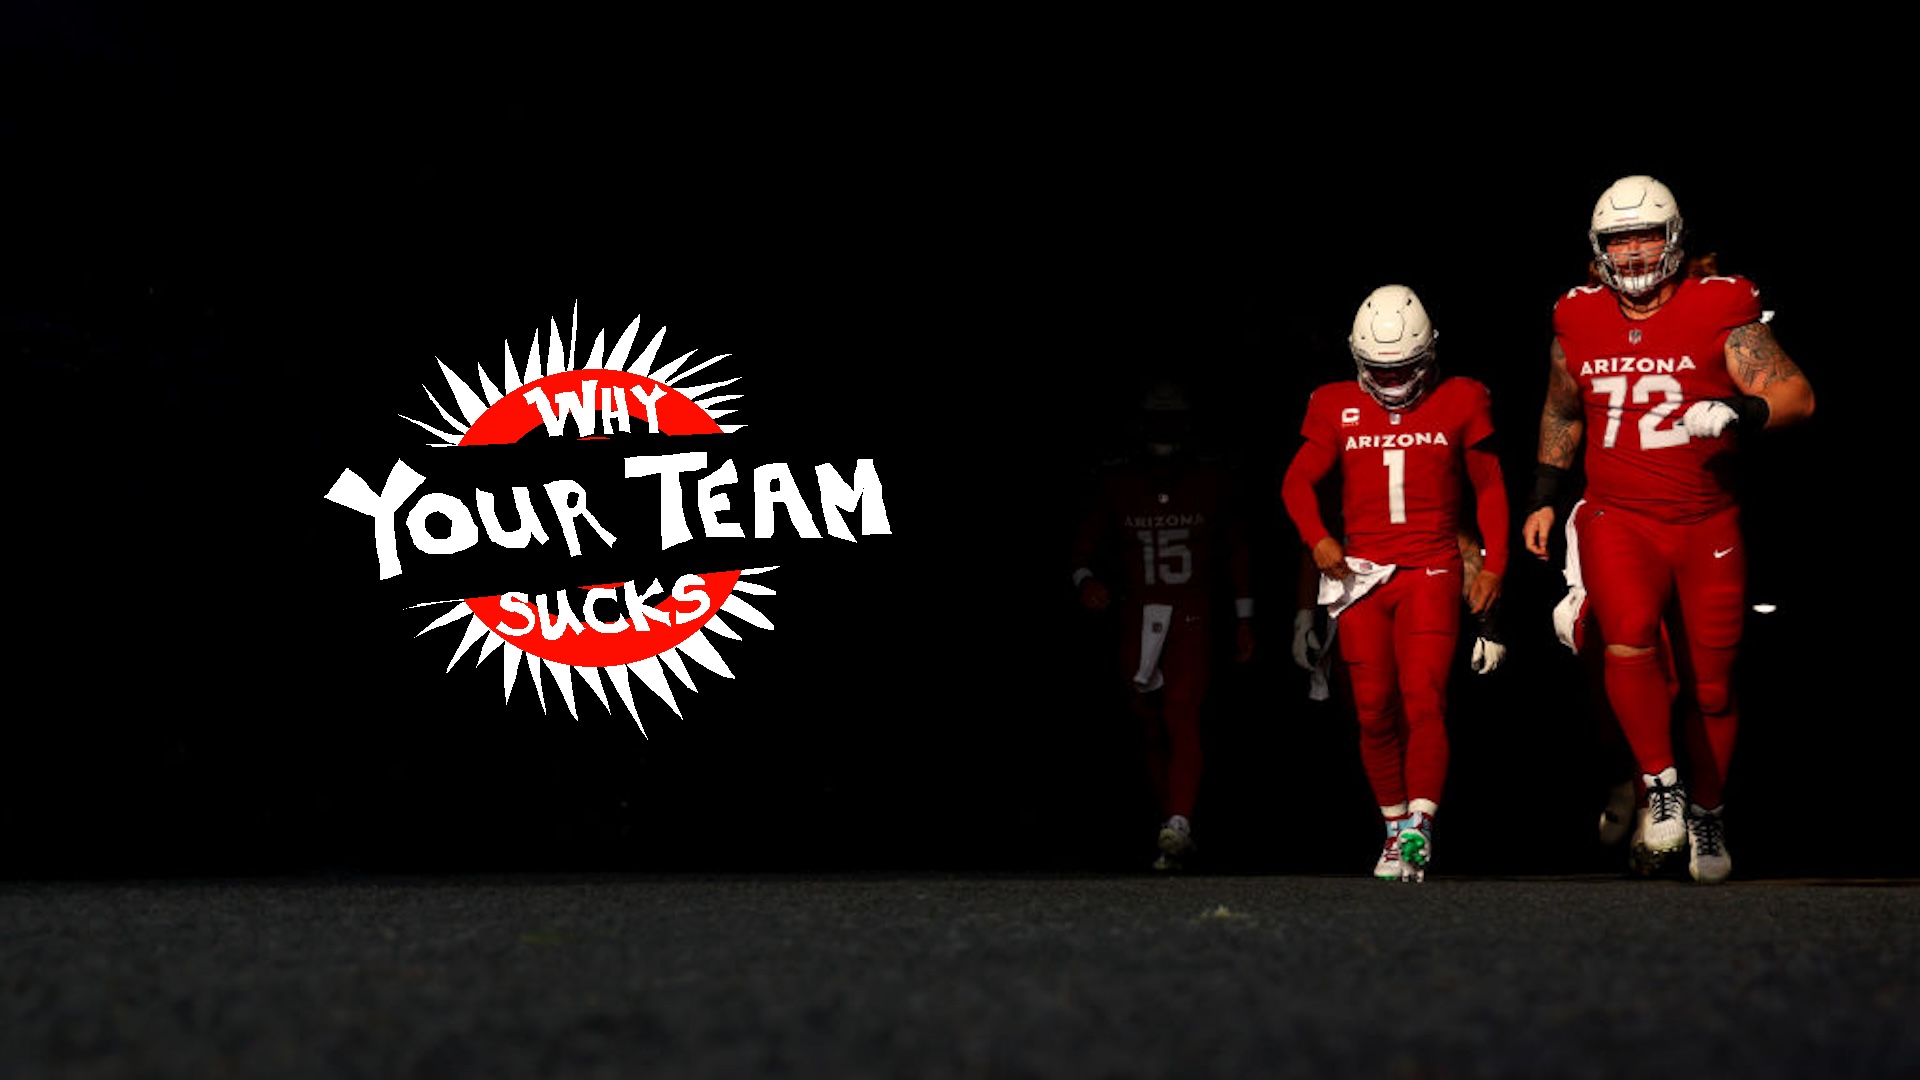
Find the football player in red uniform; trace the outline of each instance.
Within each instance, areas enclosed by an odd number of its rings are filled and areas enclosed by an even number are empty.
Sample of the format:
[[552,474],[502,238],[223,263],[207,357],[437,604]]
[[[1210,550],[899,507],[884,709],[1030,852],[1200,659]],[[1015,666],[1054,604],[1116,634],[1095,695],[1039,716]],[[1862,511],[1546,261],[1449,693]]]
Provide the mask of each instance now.
[[1161,818],[1154,869],[1182,870],[1195,853],[1193,820],[1204,771],[1202,713],[1212,681],[1217,626],[1223,622],[1218,602],[1229,589],[1234,609],[1234,660],[1245,663],[1254,651],[1251,553],[1239,497],[1225,462],[1194,452],[1190,402],[1183,385],[1162,381],[1152,386],[1141,403],[1145,426],[1142,452],[1104,467],[1073,545],[1073,579],[1082,607],[1095,612],[1117,606],[1124,616],[1119,669],[1142,736],[1149,777]]
[[[1335,622],[1334,644],[1347,673],[1358,719],[1360,754],[1387,832],[1374,876],[1388,880],[1422,881],[1431,862],[1433,830],[1448,768],[1447,688],[1461,626],[1465,503],[1473,502],[1473,528],[1485,541],[1483,563],[1466,584],[1467,608],[1476,617],[1493,611],[1507,566],[1509,511],[1486,386],[1470,377],[1442,377],[1437,366],[1436,332],[1420,298],[1404,285],[1385,285],[1370,294],[1356,312],[1349,343],[1358,378],[1322,385],[1310,396],[1299,447],[1282,476],[1282,501],[1321,575],[1319,600]],[[1320,512],[1320,482],[1338,473],[1343,536],[1334,536]],[[1477,641],[1475,669],[1490,671],[1505,650]]]
[[[1610,184],[1593,206],[1589,236],[1600,284],[1572,288],[1555,303],[1548,387],[1541,417],[1534,491],[1521,534],[1529,552],[1547,559],[1562,489],[1576,464],[1585,470],[1584,500],[1572,524],[1580,533],[1581,572],[1604,647],[1605,694],[1641,770],[1648,805],[1637,813],[1633,857],[1644,866],[1689,846],[1689,875],[1703,883],[1721,882],[1730,872],[1720,805],[1739,721],[1733,671],[1745,621],[1746,558],[1732,469],[1739,439],[1808,420],[1816,404],[1810,384],[1764,322],[1759,288],[1741,275],[1684,276],[1683,220],[1670,188],[1653,177],[1632,174]],[[1670,722],[1668,686],[1658,649],[1663,616],[1671,616],[1689,777],[1680,778]]]
[[[1598,838],[1603,847],[1623,846],[1640,820],[1637,812],[1646,806],[1646,792],[1637,762],[1605,694],[1604,642],[1590,609],[1579,567],[1577,530],[1573,526],[1582,505],[1577,502],[1567,514],[1565,578],[1569,589],[1552,614],[1557,638],[1578,657],[1579,672],[1585,686],[1598,759],[1597,774],[1606,793],[1599,819]],[[1679,703],[1679,682],[1670,625],[1663,619],[1657,651],[1666,680],[1670,700]],[[1717,252],[1687,255],[1686,274],[1692,277],[1711,277],[1720,275]],[[1629,848],[1628,869],[1641,877],[1659,870],[1665,856],[1652,856],[1642,848]],[[1604,284],[1596,265],[1588,263],[1588,286]]]

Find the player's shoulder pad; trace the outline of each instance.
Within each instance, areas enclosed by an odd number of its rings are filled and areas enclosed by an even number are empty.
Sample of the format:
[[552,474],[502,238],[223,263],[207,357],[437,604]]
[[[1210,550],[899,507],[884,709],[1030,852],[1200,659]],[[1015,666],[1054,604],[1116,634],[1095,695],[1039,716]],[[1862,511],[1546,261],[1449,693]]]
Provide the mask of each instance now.
[[1730,296],[1742,300],[1749,298],[1756,299],[1760,296],[1760,289],[1757,283],[1743,275],[1731,274],[1704,276],[1693,280],[1704,290],[1709,290],[1718,295]]
[[1567,290],[1557,298],[1551,310],[1549,322],[1556,335],[1567,332],[1571,328],[1598,316],[1598,311],[1612,304],[1611,293],[1602,285],[1580,285]]
[[1756,283],[1743,275],[1729,274],[1690,279],[1697,288],[1701,302],[1711,306],[1712,310],[1722,315],[1725,323],[1732,325],[1759,321],[1761,313],[1760,289]]
[[1435,391],[1445,387],[1449,393],[1463,394],[1479,398],[1490,398],[1491,392],[1488,384],[1474,376],[1462,374],[1451,374],[1444,377]]
[[1354,379],[1332,381],[1318,385],[1310,392],[1308,402],[1309,410],[1317,402],[1332,398],[1343,392],[1344,388],[1358,385]]
[[1706,275],[1693,279],[1703,286],[1722,286],[1744,287],[1757,291],[1757,285],[1744,274],[1726,274]]

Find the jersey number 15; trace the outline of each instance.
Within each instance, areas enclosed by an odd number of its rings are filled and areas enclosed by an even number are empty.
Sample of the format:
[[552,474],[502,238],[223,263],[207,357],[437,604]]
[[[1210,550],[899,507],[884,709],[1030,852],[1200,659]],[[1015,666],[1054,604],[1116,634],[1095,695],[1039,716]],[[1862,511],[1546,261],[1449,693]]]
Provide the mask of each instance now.
[[1192,554],[1186,543],[1190,532],[1187,528],[1138,529],[1136,535],[1143,547],[1143,561],[1145,584],[1183,585],[1192,577]]

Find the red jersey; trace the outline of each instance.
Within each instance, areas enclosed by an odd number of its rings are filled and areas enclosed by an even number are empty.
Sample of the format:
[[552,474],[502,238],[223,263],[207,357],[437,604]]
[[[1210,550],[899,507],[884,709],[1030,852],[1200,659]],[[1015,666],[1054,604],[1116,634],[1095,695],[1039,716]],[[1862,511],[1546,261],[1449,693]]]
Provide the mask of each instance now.
[[1195,610],[1209,602],[1218,586],[1229,586],[1235,599],[1250,597],[1250,558],[1241,520],[1235,510],[1230,478],[1221,464],[1201,459],[1159,468],[1136,461],[1108,468],[1100,475],[1089,516],[1084,520],[1073,552],[1075,566],[1089,567],[1116,553],[1126,578],[1118,586],[1135,603],[1172,603]]
[[[1381,564],[1436,567],[1459,565],[1460,516],[1469,486],[1465,470],[1466,450],[1494,434],[1489,391],[1478,380],[1458,376],[1446,378],[1412,408],[1396,412],[1383,407],[1352,379],[1321,386],[1311,395],[1301,433],[1310,445],[1304,455],[1322,461],[1329,455],[1338,463],[1346,553]],[[1314,494],[1299,482],[1317,483],[1318,477],[1299,476],[1290,468],[1283,494],[1289,512],[1306,545],[1325,535]],[[1505,535],[1486,535],[1487,544],[1490,572],[1504,572]],[[1496,532],[1503,533],[1505,519],[1503,502]]]
[[1731,330],[1761,319],[1759,289],[1750,281],[1738,275],[1683,279],[1674,295],[1649,318],[1635,321],[1623,315],[1613,294],[1602,286],[1576,287],[1556,301],[1553,328],[1584,401],[1586,497],[1596,503],[1623,508],[1661,520],[1681,523],[1701,520],[1731,505],[1735,500],[1727,463],[1713,459],[1730,451],[1733,439],[1691,439],[1681,424],[1687,408],[1697,401],[1739,394],[1725,360],[1724,345]]

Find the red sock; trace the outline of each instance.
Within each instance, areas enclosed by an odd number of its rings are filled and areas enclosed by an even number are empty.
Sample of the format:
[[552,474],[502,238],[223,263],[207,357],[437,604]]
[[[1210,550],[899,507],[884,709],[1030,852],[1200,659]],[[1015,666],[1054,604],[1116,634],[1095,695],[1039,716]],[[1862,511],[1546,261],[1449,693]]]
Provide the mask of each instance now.
[[1610,652],[1605,657],[1605,687],[1624,734],[1643,774],[1658,774],[1675,763],[1672,744],[1672,712],[1665,671],[1658,651],[1621,656]]

